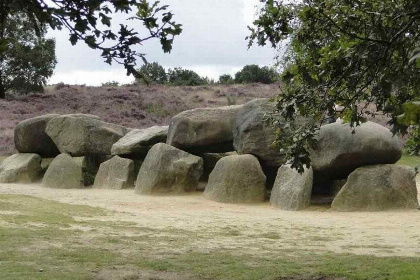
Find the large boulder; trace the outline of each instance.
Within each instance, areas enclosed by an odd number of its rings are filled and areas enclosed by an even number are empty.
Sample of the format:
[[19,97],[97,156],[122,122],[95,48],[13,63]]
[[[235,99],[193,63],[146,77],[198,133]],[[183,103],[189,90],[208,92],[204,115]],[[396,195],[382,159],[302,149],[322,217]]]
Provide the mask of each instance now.
[[167,141],[168,144],[181,149],[193,152],[228,152],[233,150],[232,144],[233,138],[232,130],[235,123],[237,113],[243,105],[235,105],[216,108],[201,108],[185,111],[173,117],[170,123]]
[[148,152],[154,144],[161,143],[161,142],[165,143],[167,139],[168,130],[168,126],[154,126],[149,128],[143,129],[135,129],[128,133],[113,145],[111,149],[111,154],[125,157],[140,158],[144,159]]
[[203,171],[203,160],[199,157],[195,156],[169,145],[163,143],[159,143],[154,145],[147,155],[141,167],[137,178],[135,190],[138,194],[179,193],[197,190],[196,189]]
[[[240,154],[251,154],[255,156],[261,161],[263,168],[270,167],[276,167],[274,174],[280,166],[285,162],[283,155],[272,145],[276,138],[276,134],[277,128],[267,121],[267,117],[271,116],[277,118],[279,127],[283,126],[286,122],[275,112],[276,108],[276,103],[266,98],[252,100],[245,104],[238,113],[233,132],[234,138],[234,149]],[[296,120],[297,124],[306,123],[313,120],[311,120],[301,117],[297,117]]]
[[136,178],[134,161],[129,159],[122,158],[118,156],[116,156],[111,159],[101,164],[98,172],[95,179],[94,184],[94,188],[107,189],[123,189],[130,188],[134,187],[134,183]]
[[231,155],[223,158],[219,160],[210,175],[209,178],[208,184],[204,192],[204,195],[207,199],[219,202],[230,203],[252,203],[261,202],[264,200],[265,188],[265,182],[266,178],[263,172],[260,164],[257,158],[251,155]]
[[97,155],[111,155],[111,146],[129,132],[129,129],[122,126],[104,122],[86,115],[68,115],[56,117],[49,121],[46,128],[46,132],[50,138],[54,141],[61,153],[66,153],[72,156]]
[[60,154],[52,161],[42,181],[42,184],[44,187],[61,189],[75,189],[83,187],[83,183],[82,168],[70,155],[66,154]]
[[386,164],[392,164],[398,161],[402,154],[402,149],[397,136],[393,136],[389,129],[373,122],[367,122],[355,128],[355,133],[352,133],[352,129],[349,124],[345,124],[339,122],[322,126],[319,133],[316,146],[310,149],[311,164],[316,175],[325,179],[344,179],[357,168],[365,165]]
[[16,148],[20,153],[34,153],[38,154],[43,157],[54,157],[60,153],[58,149],[50,137],[46,134],[45,130],[48,122],[59,115],[53,114],[36,117],[22,121],[23,122],[18,123],[14,131],[14,140]]
[[350,174],[346,183],[336,196],[332,204],[332,209],[339,211],[378,211],[394,209],[415,209],[419,206],[417,196],[417,191],[415,179],[415,173],[410,167],[395,165],[375,165],[371,166],[360,167]]
[[296,211],[304,209],[308,207],[311,199],[313,179],[313,172],[312,168],[305,168],[303,173],[299,174],[296,169],[291,168],[290,165],[284,165],[279,168],[275,182],[271,193],[270,204],[284,210]]
[[41,166],[41,158],[38,154],[24,153],[15,154],[5,159],[0,166],[0,183],[30,183],[35,181],[39,179],[42,171]]

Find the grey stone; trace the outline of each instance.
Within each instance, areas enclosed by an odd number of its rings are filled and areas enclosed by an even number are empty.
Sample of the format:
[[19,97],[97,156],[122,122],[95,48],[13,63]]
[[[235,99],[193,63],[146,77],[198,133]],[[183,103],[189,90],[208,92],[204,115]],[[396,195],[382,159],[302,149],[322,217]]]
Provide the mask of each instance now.
[[144,158],[153,145],[161,142],[165,143],[167,139],[168,130],[168,126],[154,126],[149,128],[143,129],[135,129],[128,133],[113,145],[111,150],[111,154],[113,155],[128,156],[138,158]]
[[224,157],[218,161],[209,178],[208,184],[204,192],[204,197],[210,200],[227,203],[253,203],[264,201],[265,183],[266,178],[263,172],[260,164],[257,158],[251,155],[234,155]]
[[[276,109],[276,103],[266,98],[252,100],[245,104],[240,110],[237,116],[236,123],[233,130],[234,140],[233,144],[236,151],[240,154],[251,154],[255,156],[260,160],[263,167],[268,166],[280,167],[285,162],[284,157],[273,144],[276,138],[276,134],[277,128],[266,121],[266,118],[271,116],[278,119],[278,127],[284,126],[285,122],[275,111]],[[314,121],[309,119],[301,117],[297,117],[296,120],[297,125]]]
[[71,114],[66,114],[61,116],[68,117],[76,117],[83,118],[94,119],[101,120],[101,118],[99,116],[91,114],[75,113]]
[[317,138],[318,144],[310,149],[311,164],[316,175],[317,176],[334,180],[346,178],[352,171],[359,167],[367,165],[384,164],[392,164],[398,161],[402,154],[402,149],[397,136],[393,136],[389,129],[373,122],[367,122],[356,128],[354,135],[349,125],[338,122],[337,123],[329,124],[321,127],[319,135]]
[[39,155],[30,153],[18,153],[20,154],[15,154],[5,159],[0,166],[0,183],[30,183],[35,181],[39,179],[41,175],[41,158]]
[[392,165],[387,164],[385,165],[376,165],[360,167],[350,174],[346,183],[336,196],[332,204],[332,209],[338,211],[379,211],[395,209],[415,209],[419,206],[417,196],[417,191],[415,179],[415,171],[406,166]]
[[54,157],[59,154],[59,151],[55,144],[50,137],[46,134],[45,130],[48,122],[55,117],[60,116],[55,114],[50,114],[36,117],[22,121],[23,122],[18,123],[14,131],[14,140],[16,148],[20,153],[34,153],[38,154],[42,157]]
[[233,150],[232,144],[233,138],[232,130],[235,123],[237,113],[243,105],[235,105],[216,108],[201,108],[185,111],[173,117],[170,123],[167,141],[168,144],[181,149],[193,152],[227,152]]
[[84,116],[60,116],[54,118],[47,123],[46,132],[51,138],[57,146],[61,153],[66,153],[72,156],[97,155],[111,155],[111,146],[129,132],[129,129],[122,126],[104,122],[97,119]]
[[284,210],[295,211],[302,210],[308,207],[311,199],[313,179],[313,172],[312,168],[305,168],[303,173],[299,174],[296,170],[290,167],[290,165],[284,165],[279,168],[275,182],[271,193],[270,204]]
[[111,159],[101,164],[98,172],[95,179],[94,184],[94,188],[109,189],[117,189],[115,190],[130,188],[134,188],[135,176],[136,178],[135,170],[134,161],[129,159],[122,158],[118,156],[116,156]]
[[199,157],[195,156],[169,145],[163,143],[159,143],[154,145],[147,155],[141,167],[137,178],[135,191],[139,194],[179,193],[191,191],[195,191],[203,171],[203,160]]
[[82,169],[80,165],[76,163],[76,162],[70,155],[66,154],[60,154],[53,160],[43,178],[42,183],[43,187],[62,189],[74,189],[83,188],[83,182]]

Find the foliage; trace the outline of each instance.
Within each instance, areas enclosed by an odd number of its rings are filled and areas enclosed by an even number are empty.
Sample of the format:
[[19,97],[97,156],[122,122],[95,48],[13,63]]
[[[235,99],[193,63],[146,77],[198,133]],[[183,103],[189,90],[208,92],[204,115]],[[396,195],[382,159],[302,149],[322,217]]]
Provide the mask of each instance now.
[[207,81],[201,77],[195,72],[191,70],[185,69],[178,67],[176,67],[176,68],[168,70],[168,80],[169,84],[179,86],[192,86],[203,85],[207,83]]
[[219,83],[222,84],[226,85],[233,84],[234,82],[234,81],[233,77],[229,74],[222,74],[224,75],[220,75],[219,79]]
[[[159,39],[164,52],[171,52],[174,37],[182,32],[181,25],[176,23],[173,19],[173,13],[168,11],[168,5],[160,5],[159,1],[151,3],[146,0],[120,0],[116,1],[106,0],[94,0],[90,1],[80,0],[52,0],[48,1],[40,0],[14,0],[10,1],[1,1],[0,14],[1,23],[7,22],[11,16],[19,12],[24,11],[31,23],[30,27],[37,35],[41,34],[43,25],[60,30],[67,29],[69,33],[69,40],[74,45],[81,41],[90,47],[101,51],[101,55],[108,64],[115,62],[124,65],[128,75],[132,74],[136,77],[140,77],[135,69],[137,57],[145,60],[145,54],[137,52],[134,47],[141,45],[146,41],[153,38]],[[138,29],[134,29],[124,24],[120,24],[118,31],[111,25],[112,15],[119,13],[126,14],[129,20],[141,22],[147,31],[140,35]],[[4,46],[5,42],[4,37],[0,36],[1,40],[0,45]],[[3,46],[0,50],[0,57],[4,57]],[[138,12],[134,16],[128,15],[134,10]]]
[[417,127],[410,131],[409,136],[406,142],[405,149],[405,151],[411,155],[420,155],[420,146],[417,144],[420,143],[420,128],[418,127]]
[[216,81],[212,78],[205,76],[207,77],[201,77],[204,82],[204,84],[208,85],[212,85],[216,84]]
[[409,102],[403,105],[403,108],[404,112],[402,115],[398,116],[398,122],[407,126],[414,125],[420,125],[420,102],[416,101],[412,102]]
[[142,78],[136,80],[137,82],[141,82],[143,81],[148,84],[151,83],[159,84],[163,84],[167,83],[167,75],[165,69],[160,65],[156,62],[152,62],[154,63],[148,63],[143,65],[138,71],[140,74]]
[[[420,2],[416,0],[360,0],[356,1],[338,0],[304,0],[298,3],[269,0],[263,0],[264,4],[258,18],[250,29],[249,44],[270,45],[282,52],[280,62],[284,67],[282,78],[284,82],[284,88],[277,100],[278,109],[282,117],[292,123],[297,115],[309,116],[317,121],[317,126],[296,129],[289,136],[279,133],[277,142],[295,165],[301,167],[303,163],[309,163],[306,148],[309,142],[314,139],[320,126],[328,115],[342,118],[354,127],[365,121],[367,116],[376,116],[375,111],[368,111],[369,105],[374,104],[377,109],[390,117],[389,123],[393,128],[393,132],[406,133],[408,125],[398,122],[398,116],[404,112],[404,104],[419,99],[420,83],[420,69],[417,62],[413,64],[416,56],[413,52],[420,44]],[[344,110],[336,111],[336,105],[340,105]],[[295,145],[289,146],[292,141]]]
[[31,23],[28,17],[22,13],[9,15],[6,21],[1,25],[0,44],[0,98],[4,98],[7,91],[11,91],[26,94],[32,91],[43,91],[43,87],[46,83],[48,78],[53,74],[53,70],[57,62],[55,55],[55,41],[51,39],[45,39],[45,29],[42,25],[38,35],[30,28]]
[[235,74],[235,82],[240,83],[258,83],[269,84],[273,83],[277,80],[278,74],[275,70],[266,66],[261,68],[257,65],[247,65],[243,67],[243,69]]
[[109,82],[102,83],[101,86],[104,87],[116,87],[120,86],[119,82],[115,81],[107,81]]

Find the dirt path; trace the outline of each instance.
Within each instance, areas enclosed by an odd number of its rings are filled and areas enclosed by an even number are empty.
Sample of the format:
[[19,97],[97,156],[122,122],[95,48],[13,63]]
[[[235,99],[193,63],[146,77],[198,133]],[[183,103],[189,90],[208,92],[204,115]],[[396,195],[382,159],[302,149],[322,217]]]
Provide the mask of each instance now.
[[279,249],[302,250],[321,252],[325,251],[341,253],[366,254],[381,256],[420,256],[420,210],[379,212],[375,213],[341,213],[318,207],[311,207],[308,211],[294,212],[282,211],[271,207],[266,203],[255,205],[235,205],[218,203],[206,200],[198,193],[181,196],[143,196],[134,194],[133,190],[114,191],[93,189],[75,190],[62,190],[42,188],[39,184],[0,184],[0,194],[23,194],[68,203],[94,206],[115,210],[115,214],[103,219],[137,222],[139,226],[178,232],[186,231],[194,234],[189,243],[178,250],[182,251],[192,249],[206,251],[214,249],[243,249],[250,253],[272,253]]

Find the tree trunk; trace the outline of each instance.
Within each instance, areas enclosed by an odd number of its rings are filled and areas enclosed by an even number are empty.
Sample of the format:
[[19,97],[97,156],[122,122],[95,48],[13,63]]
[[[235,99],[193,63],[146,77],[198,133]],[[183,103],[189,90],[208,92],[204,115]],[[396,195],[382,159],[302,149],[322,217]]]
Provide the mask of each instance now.
[[0,99],[5,99],[6,95],[6,90],[2,82],[1,76],[0,78]]
[[[4,0],[1,0],[0,15],[0,40],[3,40],[5,36],[5,32],[6,24],[5,24],[7,16],[6,5]],[[0,71],[0,99],[5,99],[6,95],[6,90],[5,86],[3,82],[3,72],[1,68]],[[0,53],[0,67],[3,67],[4,53]]]

